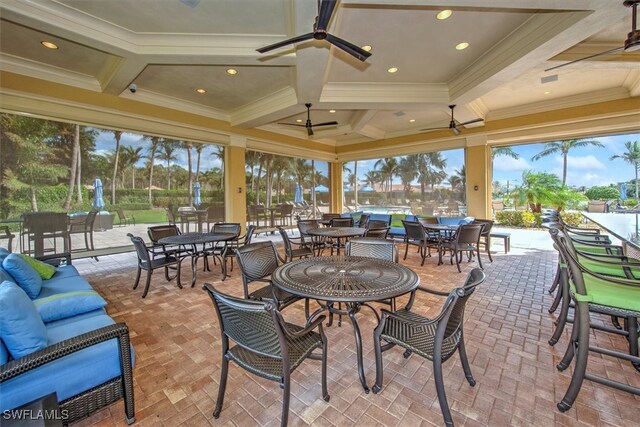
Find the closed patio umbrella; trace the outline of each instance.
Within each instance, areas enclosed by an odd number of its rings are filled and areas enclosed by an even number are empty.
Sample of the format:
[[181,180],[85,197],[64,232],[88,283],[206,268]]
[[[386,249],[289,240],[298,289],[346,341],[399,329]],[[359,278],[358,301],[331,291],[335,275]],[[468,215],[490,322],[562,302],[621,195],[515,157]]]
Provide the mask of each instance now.
[[92,203],[92,207],[98,210],[100,210],[104,208],[105,207],[105,203],[103,199],[103,186],[101,180],[97,177],[94,182],[94,188],[95,192],[94,195],[94,199]]
[[302,203],[303,201],[303,191],[301,186],[298,182],[296,185],[294,199],[294,203]]
[[201,195],[201,186],[199,182],[195,182],[194,185],[194,196],[193,203],[195,206],[199,206],[202,204]]
[[622,200],[626,200],[627,198],[627,185],[626,183],[622,183],[620,187],[620,194],[619,199]]

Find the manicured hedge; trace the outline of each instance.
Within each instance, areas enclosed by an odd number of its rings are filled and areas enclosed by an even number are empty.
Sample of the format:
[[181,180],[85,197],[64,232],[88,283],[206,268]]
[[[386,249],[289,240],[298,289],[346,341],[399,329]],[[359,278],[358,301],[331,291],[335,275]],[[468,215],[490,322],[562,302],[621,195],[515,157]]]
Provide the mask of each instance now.
[[[495,216],[496,222],[502,225],[515,227],[534,228],[539,228],[542,222],[540,213],[534,213],[527,211],[498,211]],[[561,215],[564,222],[570,225],[577,226],[583,223],[584,219],[583,215],[579,212],[562,212]]]

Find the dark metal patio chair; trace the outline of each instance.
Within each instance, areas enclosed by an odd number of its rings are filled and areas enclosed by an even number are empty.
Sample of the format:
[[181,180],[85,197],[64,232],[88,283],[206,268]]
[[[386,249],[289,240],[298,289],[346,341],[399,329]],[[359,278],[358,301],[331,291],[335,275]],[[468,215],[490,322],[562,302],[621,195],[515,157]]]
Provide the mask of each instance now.
[[419,222],[402,220],[402,223],[405,229],[405,235],[404,242],[406,246],[405,249],[404,260],[406,260],[408,249],[410,245],[416,246],[419,248],[419,252],[422,259],[421,266],[423,266],[427,256],[431,256],[431,248],[438,250],[440,242],[438,238],[434,238],[430,236]]
[[[236,257],[236,250],[241,244],[241,242],[244,238],[243,244],[247,244],[247,235],[250,242],[257,226],[250,225],[247,229],[247,234],[241,237],[242,228],[240,223],[227,223],[223,222],[214,224],[210,231],[213,233],[229,233],[235,236],[233,239],[222,242],[216,242],[211,248],[207,250],[208,254],[211,254],[215,265],[216,263],[216,255],[222,259],[222,262],[226,264],[227,257],[231,259],[231,271],[233,271],[234,265],[233,259]],[[205,256],[205,268],[208,268],[208,260]]]
[[[163,238],[182,234],[178,226],[174,224],[172,225],[165,225],[151,226],[147,228],[148,236],[153,246],[147,248],[152,253],[152,258],[160,257],[173,256],[182,260],[190,255],[189,250],[179,245],[164,245],[157,242]],[[177,270],[177,266],[171,266],[170,269]],[[171,281],[173,278],[169,278]]]
[[[275,302],[278,309],[282,309],[295,302],[302,299],[298,297],[283,291],[273,286],[270,279],[271,274],[276,270],[279,265],[278,261],[279,259],[275,247],[271,241],[253,243],[240,247],[236,250],[236,254],[241,272],[245,299],[259,300],[257,301],[267,300]],[[253,291],[249,292],[249,285],[254,282],[258,282],[265,285]],[[309,312],[307,306],[305,311]]]
[[367,228],[380,228],[389,227],[390,225],[387,221],[381,220],[368,220],[367,224]]
[[143,291],[142,298],[145,298],[148,292],[153,270],[160,268],[164,268],[165,272],[165,277],[169,282],[173,279],[169,275],[169,267],[176,267],[177,273],[174,277],[177,278],[177,287],[182,288],[180,280],[180,273],[181,259],[171,255],[168,255],[164,257],[152,259],[151,251],[147,248],[142,238],[135,236],[130,233],[126,234],[131,240],[136,250],[138,261],[136,279],[133,288],[135,290],[139,283],[142,269],[148,272],[147,273],[145,287]]
[[479,245],[484,246],[487,254],[491,262],[493,262],[490,249],[491,238],[490,236],[491,230],[494,224],[494,220],[480,219],[474,219],[472,224],[481,224],[484,226],[480,235]]
[[136,225],[135,218],[132,216],[127,216],[124,212],[122,208],[117,208],[116,212],[117,212],[118,217],[119,221],[119,226],[128,225]]
[[[218,395],[213,415],[215,419],[219,418],[223,405],[227,382],[229,361],[233,361],[246,370],[263,378],[278,382],[283,390],[281,426],[287,426],[289,409],[291,373],[307,358],[321,361],[321,390],[323,398],[327,403],[330,399],[327,389],[327,341],[322,324],[326,317],[322,315],[303,327],[285,322],[282,316],[272,302],[260,302],[244,300],[220,293],[211,284],[205,283],[202,288],[207,291],[213,303],[221,330],[222,350],[221,374]],[[236,345],[230,346],[229,340],[233,341]]]
[[[288,235],[286,230],[282,226],[277,226],[278,230],[282,238],[285,252],[285,256],[283,261],[284,263],[293,261],[293,258],[304,258],[311,257],[315,255],[312,249],[308,246],[304,244],[299,241],[292,241]],[[297,245],[298,247],[294,249],[293,245]]]
[[[575,357],[576,361],[570,383],[564,396],[557,406],[561,412],[565,412],[572,407],[585,379],[640,396],[640,388],[632,385],[586,372],[589,353],[593,352],[631,362],[636,369],[640,371],[640,358],[638,354],[638,318],[640,318],[640,281],[636,279],[627,279],[611,277],[589,270],[573,255],[565,234],[555,227],[550,232],[567,265],[568,277],[572,292],[570,294],[574,304],[575,313],[571,339],[564,356],[557,366],[558,371],[565,371]],[[625,318],[625,330],[613,330],[609,331],[626,337],[629,343],[629,353],[590,345],[590,330],[593,326],[590,320],[591,312]]]
[[386,239],[388,235],[390,228],[391,227],[385,227],[383,228],[367,228],[364,237],[374,238],[379,239]]
[[[413,353],[432,361],[437,394],[444,421],[447,426],[453,426],[453,422],[445,393],[442,365],[458,351],[466,379],[472,387],[476,384],[471,372],[465,348],[463,328],[465,307],[468,299],[473,293],[478,285],[485,281],[485,272],[475,267],[468,275],[463,286],[455,289],[448,293],[432,290],[421,286],[416,289],[432,295],[447,297],[439,315],[432,320],[411,310],[415,297],[414,292],[405,308],[392,312],[383,309],[380,321],[374,332],[374,347],[376,359],[376,382],[372,389],[374,393],[380,392],[383,381],[383,367],[382,352],[398,345],[405,349],[404,355],[406,359]],[[383,345],[382,340],[388,343]]]
[[482,269],[482,264],[480,256],[479,245],[480,236],[484,226],[480,224],[467,224],[463,225],[460,225],[453,239],[450,241],[441,242],[439,246],[439,259],[442,260],[442,256],[446,251],[450,251],[450,263],[453,264],[453,258],[455,258],[458,271],[461,272],[460,264],[464,252],[468,252],[468,261],[472,259],[474,252],[477,256],[479,265]]
[[359,219],[358,222],[358,227],[363,228],[368,228],[368,225],[370,216],[367,214],[362,214]]
[[15,237],[15,235],[11,233],[8,226],[4,226],[0,227],[0,239],[8,239],[7,246],[7,250],[12,253],[12,244],[13,240]]
[[339,218],[334,218],[330,219],[330,227],[353,227],[353,218],[343,218],[337,217]]
[[[95,222],[98,212],[94,210],[90,212],[85,216],[82,216],[71,218],[69,222],[69,235],[74,234],[84,234],[85,247],[87,251],[91,251],[95,250],[93,236]],[[69,251],[71,251],[71,241],[69,244]],[[96,256],[95,260],[99,260]]]
[[311,247],[312,250],[319,256],[327,246],[327,238],[322,237],[313,236],[307,233],[308,230],[321,227],[319,221],[313,219],[309,220],[300,220],[296,223],[299,230],[301,242],[306,245]]

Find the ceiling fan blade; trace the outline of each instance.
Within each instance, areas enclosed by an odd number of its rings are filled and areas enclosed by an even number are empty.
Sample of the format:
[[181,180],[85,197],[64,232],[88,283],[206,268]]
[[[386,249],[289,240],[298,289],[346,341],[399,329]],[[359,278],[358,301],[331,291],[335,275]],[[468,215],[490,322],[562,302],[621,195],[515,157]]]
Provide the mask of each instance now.
[[311,126],[307,127],[307,130],[308,136],[313,136],[314,134],[313,130]]
[[624,46],[616,48],[610,50],[599,53],[585,57],[572,61],[555,66],[544,70],[546,72],[554,70],[563,67],[579,62],[606,55],[618,52],[624,50]]
[[302,127],[306,127],[306,125],[302,124],[286,123],[279,123],[277,124],[284,125],[293,126]]
[[332,122],[326,122],[315,124],[313,124],[314,127],[323,126],[331,126],[338,125],[338,122],[334,121],[330,121]]
[[313,39],[314,33],[308,33],[303,35],[295,37],[276,43],[263,47],[256,49],[256,51],[260,53],[264,53],[290,44],[294,44],[299,42],[308,40]]
[[331,18],[336,5],[336,0],[322,0],[320,6],[318,17],[317,26],[316,30],[321,30],[325,31]]
[[475,123],[484,121],[485,120],[481,118],[477,118],[466,122],[460,123],[459,122],[458,126],[464,126]]
[[326,40],[330,43],[360,60],[364,62],[367,58],[371,56],[371,53],[366,51],[359,47],[345,40],[327,33]]
[[452,127],[450,128],[455,135],[458,135],[462,132],[456,127]]
[[447,126],[443,127],[437,127],[422,129],[419,130],[421,131],[429,131],[440,130],[449,129],[449,127],[445,127]]

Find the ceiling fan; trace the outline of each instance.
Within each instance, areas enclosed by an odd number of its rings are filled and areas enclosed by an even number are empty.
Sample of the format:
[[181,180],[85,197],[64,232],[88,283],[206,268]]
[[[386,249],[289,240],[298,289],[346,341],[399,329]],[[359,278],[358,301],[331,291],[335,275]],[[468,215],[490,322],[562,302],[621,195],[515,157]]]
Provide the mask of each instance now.
[[583,61],[602,56],[615,53],[622,51],[627,52],[632,52],[640,50],[640,30],[637,26],[638,22],[638,5],[640,4],[640,0],[624,0],[622,5],[632,8],[632,25],[631,32],[629,32],[623,46],[578,59],[546,69],[545,72],[553,70],[572,64]]
[[298,36],[267,46],[257,49],[258,53],[263,53],[291,44],[313,39],[318,40],[325,40],[342,50],[362,61],[364,61],[372,54],[347,41],[328,33],[326,30],[336,5],[337,0],[318,0],[318,14],[315,19],[313,27],[313,32]]
[[310,117],[310,109],[312,105],[311,103],[306,103],[305,105],[307,109],[307,119],[305,124],[291,123],[279,123],[277,124],[292,126],[302,127],[306,128],[308,136],[314,136],[313,127],[324,126],[334,126],[339,124],[336,121],[326,122],[316,124],[312,124]]
[[459,135],[462,131],[458,128],[461,126],[463,127],[467,125],[483,121],[485,120],[481,118],[478,118],[461,123],[454,119],[454,109],[457,105],[448,105],[451,110],[451,119],[448,126],[439,127],[423,129],[419,131],[428,131],[446,129],[450,129],[455,135]]

